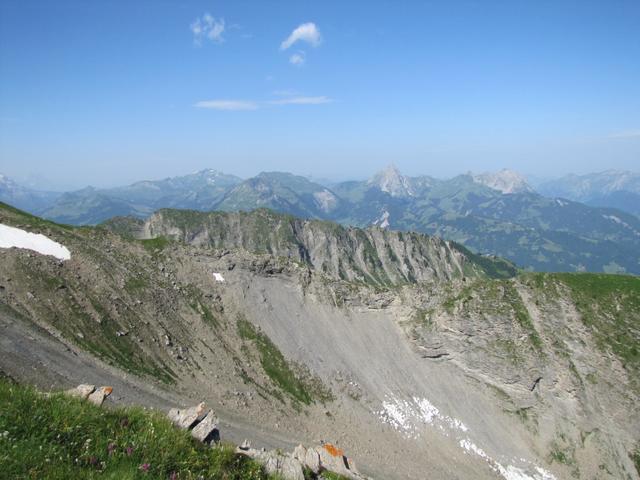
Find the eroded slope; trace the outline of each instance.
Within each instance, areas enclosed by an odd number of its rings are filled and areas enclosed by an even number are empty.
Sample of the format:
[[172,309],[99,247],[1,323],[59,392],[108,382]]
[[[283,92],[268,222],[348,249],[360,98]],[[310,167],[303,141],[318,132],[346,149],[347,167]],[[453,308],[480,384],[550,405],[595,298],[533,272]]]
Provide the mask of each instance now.
[[[383,265],[376,270],[358,260],[353,272],[369,278],[397,275],[391,285],[340,275],[338,270],[317,268],[312,258],[294,255],[299,245],[332,243],[324,224],[283,222],[259,235],[247,217],[228,230],[207,224],[197,231],[188,211],[181,230],[173,219],[152,232],[177,239],[131,240],[101,229],[67,229],[3,207],[0,222],[46,235],[69,248],[72,258],[64,262],[23,250],[0,250],[0,300],[6,316],[47,331],[72,351],[81,348],[144,383],[173,395],[194,395],[213,405],[223,418],[261,436],[314,443],[323,439],[347,448],[363,470],[380,478],[540,479],[563,478],[639,478],[629,454],[637,447],[639,426],[637,406],[638,279],[633,277],[533,275],[493,281],[463,250],[427,237],[415,237],[412,249],[396,237],[342,230],[338,237],[353,242],[349,255],[362,256],[364,241],[348,240],[364,235]],[[418,257],[421,245],[434,246],[423,258],[412,258],[415,265],[425,265],[420,283],[400,276],[402,262],[382,257],[386,241],[394,251]],[[333,261],[331,250],[323,247],[317,257],[322,265]],[[231,238],[235,244],[218,244],[211,232]]]

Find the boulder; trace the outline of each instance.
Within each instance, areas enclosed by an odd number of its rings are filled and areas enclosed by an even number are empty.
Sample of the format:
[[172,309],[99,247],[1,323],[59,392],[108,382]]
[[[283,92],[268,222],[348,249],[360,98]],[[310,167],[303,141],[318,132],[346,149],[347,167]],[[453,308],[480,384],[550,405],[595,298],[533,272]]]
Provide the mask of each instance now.
[[353,479],[360,479],[365,478],[357,472],[353,463],[349,458],[345,456],[343,451],[330,443],[327,443],[312,450],[318,454],[320,465],[320,470],[327,470],[344,476]]
[[178,427],[184,429],[190,429],[200,420],[204,418],[204,416],[207,412],[205,403],[201,403],[198,405],[184,410],[176,409],[171,409],[168,414],[169,419]]
[[299,444],[300,445],[296,446],[293,452],[293,457],[300,461],[304,463],[305,455],[306,457],[307,449],[303,445]]
[[76,397],[86,400],[89,396],[91,394],[95,391],[95,385],[81,384],[76,387],[72,389],[65,391],[65,394]]
[[298,445],[294,450],[293,457],[299,461],[305,466],[310,469],[313,473],[317,475],[320,471],[320,458],[318,453],[315,449],[311,448],[307,449],[302,445]]
[[109,386],[102,386],[89,395],[87,400],[97,406],[101,406],[106,398],[113,392],[113,388]]
[[300,461],[290,456],[281,454],[276,451],[270,451],[268,452],[261,452],[255,459],[264,465],[265,470],[268,474],[281,476],[283,480],[304,480],[303,464]]
[[313,472],[316,474],[320,473],[320,457],[318,453],[315,449],[307,449],[305,457],[303,463],[305,465]]
[[303,466],[301,462],[289,456],[285,456],[281,464],[280,473],[285,480],[305,480]]
[[248,456],[263,465],[266,472],[271,475],[276,475],[285,480],[305,480],[303,466],[304,466],[302,461],[290,454],[284,454],[276,450],[267,451],[250,448],[245,449],[238,447],[235,452]]
[[192,437],[204,443],[210,443],[219,441],[218,419],[213,411],[209,410],[203,420],[202,420],[195,426],[191,432]]

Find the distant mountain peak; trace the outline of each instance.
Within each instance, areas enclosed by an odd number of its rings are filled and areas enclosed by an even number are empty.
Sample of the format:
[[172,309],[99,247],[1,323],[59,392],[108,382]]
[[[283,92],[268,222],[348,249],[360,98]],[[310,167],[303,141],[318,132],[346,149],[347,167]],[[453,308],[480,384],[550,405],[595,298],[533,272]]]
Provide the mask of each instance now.
[[206,168],[195,172],[195,175],[202,176],[217,176],[224,175],[224,173],[218,170],[210,168]]
[[476,175],[472,175],[474,182],[481,184],[505,194],[519,193],[534,192],[533,188],[528,184],[525,177],[521,174],[515,171],[506,168],[496,172],[487,172]]
[[414,196],[415,192],[412,186],[409,178],[402,175],[395,165],[391,164],[373,176],[368,182],[367,184],[377,186],[382,191],[388,193],[393,197],[407,197]]

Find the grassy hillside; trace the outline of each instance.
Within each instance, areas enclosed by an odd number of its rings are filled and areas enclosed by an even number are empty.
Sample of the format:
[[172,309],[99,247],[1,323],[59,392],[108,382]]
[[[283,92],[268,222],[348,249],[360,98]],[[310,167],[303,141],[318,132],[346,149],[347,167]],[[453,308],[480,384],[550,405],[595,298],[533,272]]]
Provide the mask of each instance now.
[[188,433],[177,429],[160,413],[137,408],[106,409],[60,394],[45,396],[31,388],[14,384],[3,378],[0,382],[0,469],[2,478],[46,478],[50,479],[93,478],[124,479],[151,478],[189,479],[206,478],[248,480],[274,478],[266,476],[261,466],[244,456],[235,454],[232,446],[226,445],[208,448],[193,440]]
[[640,278],[631,276],[596,274],[555,274],[554,277],[567,286],[570,290],[572,298],[585,326],[592,331],[601,349],[613,353],[619,358],[626,369],[633,373],[632,379],[638,379],[637,374],[640,370]]

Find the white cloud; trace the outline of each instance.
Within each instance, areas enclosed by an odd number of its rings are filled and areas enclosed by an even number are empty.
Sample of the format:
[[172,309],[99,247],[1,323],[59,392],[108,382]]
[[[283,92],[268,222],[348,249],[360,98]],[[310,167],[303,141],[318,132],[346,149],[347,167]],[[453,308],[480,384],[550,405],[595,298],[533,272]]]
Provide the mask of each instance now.
[[203,43],[204,40],[208,39],[216,43],[220,43],[224,42],[224,38],[222,36],[225,30],[225,21],[223,18],[217,19],[208,13],[206,13],[200,18],[198,18],[189,26],[194,36],[194,43],[199,46]]
[[289,61],[292,65],[300,66],[304,64],[306,59],[305,57],[305,53],[302,51],[295,53],[290,56]]
[[220,110],[229,111],[243,111],[256,110],[260,107],[256,102],[240,100],[210,100],[206,101],[200,101],[194,104],[194,107],[199,108]]
[[640,137],[640,129],[635,129],[637,130],[630,130],[618,132],[613,134],[609,135],[609,138],[635,138]]
[[193,104],[195,108],[219,110],[224,111],[249,111],[256,110],[269,105],[275,106],[288,105],[319,105],[333,102],[333,99],[326,96],[302,96],[291,90],[275,91],[273,95],[283,97],[278,99],[267,101],[239,100],[220,99],[199,101]]
[[286,40],[281,43],[280,49],[285,50],[289,48],[298,41],[304,41],[315,47],[319,46],[322,40],[320,32],[314,23],[311,22],[302,24],[295,29],[293,31]]
[[314,105],[330,103],[333,101],[331,98],[324,96],[297,96],[291,97],[270,101],[269,103],[273,105],[288,105],[292,104],[301,105]]

